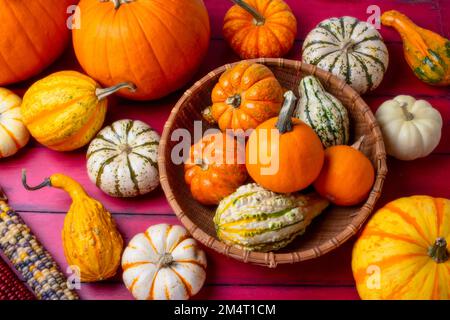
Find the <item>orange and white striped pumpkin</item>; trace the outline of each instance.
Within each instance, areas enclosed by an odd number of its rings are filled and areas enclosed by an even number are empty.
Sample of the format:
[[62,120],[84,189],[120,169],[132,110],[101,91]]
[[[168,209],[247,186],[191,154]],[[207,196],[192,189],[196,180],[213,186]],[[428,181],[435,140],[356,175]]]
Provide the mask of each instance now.
[[352,267],[354,276],[359,294],[362,299],[406,300],[450,299],[450,254],[448,245],[450,241],[450,200],[425,196],[413,196],[413,197],[397,199],[378,211],[368,223],[355,245],[353,250]]
[[26,145],[29,140],[29,133],[22,121],[22,117],[20,111],[20,107],[22,102],[21,98],[10,91],[0,87],[0,159],[14,155],[18,150]]
[[205,282],[207,261],[205,254],[198,246],[196,241],[190,237],[186,229],[177,225],[160,224],[149,227],[144,233],[136,234],[129,243],[122,256],[123,280],[128,289],[137,300],[186,300],[199,292]]

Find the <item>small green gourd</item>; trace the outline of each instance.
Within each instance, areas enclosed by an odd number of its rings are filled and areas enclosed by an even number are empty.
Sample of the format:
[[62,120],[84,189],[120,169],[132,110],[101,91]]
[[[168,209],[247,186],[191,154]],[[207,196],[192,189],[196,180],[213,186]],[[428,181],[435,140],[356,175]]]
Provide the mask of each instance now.
[[297,106],[294,116],[308,124],[317,134],[326,148],[331,146],[348,144],[349,140],[349,119],[347,110],[338,99],[326,91],[319,80],[313,76],[307,76],[301,80],[299,87],[301,98]]
[[221,201],[216,211],[214,221],[218,238],[229,245],[233,245],[245,250],[266,252],[277,250],[287,245],[297,236],[304,233],[307,226],[311,223],[312,219],[321,213],[329,205],[328,201],[315,194],[294,196],[289,194],[278,194],[267,190],[255,183],[251,183],[240,187],[232,194]]

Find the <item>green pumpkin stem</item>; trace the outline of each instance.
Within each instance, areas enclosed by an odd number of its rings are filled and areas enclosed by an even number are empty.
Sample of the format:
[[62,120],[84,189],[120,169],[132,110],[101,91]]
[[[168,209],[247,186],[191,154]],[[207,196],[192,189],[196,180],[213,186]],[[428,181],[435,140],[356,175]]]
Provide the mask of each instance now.
[[247,3],[241,0],[230,0],[234,3],[242,8],[249,13],[254,17],[254,24],[258,26],[264,25],[265,21],[265,20],[264,16],[260,13],[253,7]]
[[26,169],[22,169],[22,174],[21,179],[22,177],[22,183],[25,189],[29,191],[33,191],[41,189],[45,187],[49,187],[53,186],[51,184],[50,178],[46,178],[42,183],[38,185],[33,187],[28,185],[27,182],[27,180]]
[[291,91],[287,91],[284,95],[285,99],[279,115],[278,120],[276,124],[276,128],[278,129],[281,134],[292,131],[293,127],[292,120],[292,116],[294,112],[296,106],[295,103],[297,99],[293,92]]
[[434,261],[438,263],[442,263],[446,262],[449,258],[449,255],[447,247],[447,243],[445,239],[446,238],[440,237],[438,238],[437,238],[434,245],[429,248],[428,253],[428,254]]
[[238,108],[241,104],[241,96],[240,94],[236,94],[232,96],[227,98],[225,102],[226,104],[230,105],[235,108]]
[[132,92],[136,91],[136,87],[133,83],[129,82],[123,82],[108,88],[97,88],[95,92],[95,93],[99,101],[100,101],[104,99],[114,93],[122,89],[127,88]]

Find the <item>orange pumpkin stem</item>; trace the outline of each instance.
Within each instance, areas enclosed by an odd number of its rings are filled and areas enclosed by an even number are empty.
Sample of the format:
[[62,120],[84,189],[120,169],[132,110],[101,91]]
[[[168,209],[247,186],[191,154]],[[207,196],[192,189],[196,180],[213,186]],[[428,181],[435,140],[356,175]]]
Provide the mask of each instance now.
[[123,82],[108,88],[98,88],[96,89],[95,93],[99,101],[104,99],[114,93],[122,89],[127,88],[132,92],[136,91],[136,87],[133,83],[129,82]]
[[100,0],[100,2],[113,2],[115,7],[115,9],[117,9],[123,4],[130,3],[134,1],[135,0]]
[[257,10],[247,3],[241,0],[230,0],[234,3],[242,8],[249,13],[254,17],[254,24],[258,26],[264,25],[265,21],[265,19],[263,15],[257,11]]
[[232,96],[227,98],[225,102],[226,102],[226,104],[230,105],[235,108],[238,108],[241,104],[241,96],[240,94],[236,94]]
[[297,99],[293,92],[291,91],[287,91],[284,95],[285,99],[281,110],[276,124],[276,128],[278,129],[281,134],[292,131],[293,127],[292,120],[292,116],[295,109],[295,103]]
[[435,244],[431,247],[429,249],[428,253],[431,258],[436,262],[438,263],[442,263],[446,262],[449,258],[449,254],[447,248],[447,243],[445,239],[446,238],[440,237],[436,239]]

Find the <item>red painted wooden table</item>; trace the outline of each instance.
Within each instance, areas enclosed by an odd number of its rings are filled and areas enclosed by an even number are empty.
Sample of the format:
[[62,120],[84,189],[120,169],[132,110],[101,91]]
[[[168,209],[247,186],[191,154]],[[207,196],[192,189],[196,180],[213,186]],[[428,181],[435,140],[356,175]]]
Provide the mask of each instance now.
[[[87,178],[84,149],[68,153],[60,153],[49,150],[33,141],[13,158],[0,160],[0,182],[9,196],[12,207],[17,210],[64,270],[66,265],[61,244],[61,232],[64,216],[69,207],[70,199],[63,191],[49,189],[32,193],[24,191],[20,181],[21,168],[28,168],[30,185],[39,182],[45,177],[56,172],[68,174],[83,184],[90,195],[100,200],[113,214],[126,242],[137,233],[144,231],[150,225],[165,222],[174,224],[179,223],[167,202],[161,189],[137,199],[125,200],[111,198],[103,193]],[[338,249],[316,260],[271,269],[241,263],[206,249],[209,265],[206,285],[195,298],[200,299],[357,299],[358,295],[355,288],[350,266],[354,238]],[[417,80],[403,59],[401,38],[394,30],[383,27],[381,31],[390,52],[390,65],[383,84],[374,92],[363,97],[374,111],[384,101],[398,94],[408,94],[427,100],[440,111],[444,120],[442,139],[437,149],[427,158],[409,162],[388,159],[389,171],[378,207],[398,197],[420,194],[450,198],[450,88],[431,87]],[[308,32],[323,19],[334,16],[351,15],[366,21],[368,7],[376,3],[382,10],[397,9],[405,13],[421,26],[450,38],[450,0],[383,0],[313,0],[309,1],[287,0],[298,19],[298,34],[296,43],[288,58],[299,59],[302,42]],[[148,123],[161,133],[164,124],[172,108],[184,90],[181,90],[159,101],[137,103],[113,98],[109,108],[106,124],[122,118],[139,119]],[[212,38],[208,54],[193,81],[198,79],[220,65],[239,60],[223,39],[221,30],[224,15],[231,2],[227,0],[205,0],[210,16],[212,31]],[[115,279],[95,284],[82,284],[79,294],[84,299],[132,299],[118,275]],[[54,71],[65,69],[80,70],[71,48],[50,68],[34,79],[10,88],[22,95],[28,86],[37,79]]]

